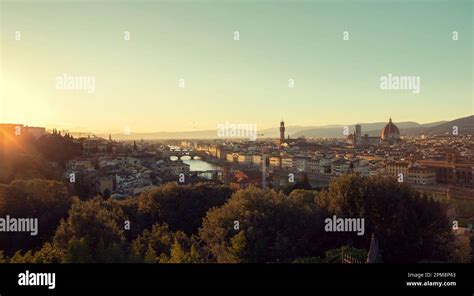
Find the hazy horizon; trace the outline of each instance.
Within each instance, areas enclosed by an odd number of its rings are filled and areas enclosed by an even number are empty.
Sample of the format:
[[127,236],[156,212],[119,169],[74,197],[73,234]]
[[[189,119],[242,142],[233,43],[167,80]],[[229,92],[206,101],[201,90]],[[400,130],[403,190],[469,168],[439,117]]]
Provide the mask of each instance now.
[[[63,128],[56,126],[43,126],[30,124],[23,122],[0,122],[0,124],[17,124],[26,126],[31,127],[43,127],[47,130],[51,130],[55,129],[61,131],[66,130],[71,133],[87,133],[99,135],[112,134],[119,134],[123,133],[123,130],[110,130],[98,131],[76,128],[71,129]],[[328,128],[336,126],[352,126],[358,124],[367,124],[384,123],[389,121],[387,120],[383,121],[365,122],[343,123],[338,124],[316,125],[311,125],[291,124],[285,123],[286,128],[298,127],[307,128]],[[131,131],[132,134],[162,133],[187,133],[200,132],[215,131],[216,128],[212,129],[192,130],[165,131],[167,130],[153,130],[144,132],[138,131]],[[439,120],[427,122],[419,122],[415,120],[397,121],[392,119],[395,124],[400,123],[413,122],[422,125],[436,123],[441,122],[448,122],[460,118],[453,118],[451,119]],[[259,130],[278,129],[279,127],[279,121],[273,126],[265,128],[259,128]],[[237,121],[235,124],[239,124]],[[473,115],[468,115],[468,117]]]

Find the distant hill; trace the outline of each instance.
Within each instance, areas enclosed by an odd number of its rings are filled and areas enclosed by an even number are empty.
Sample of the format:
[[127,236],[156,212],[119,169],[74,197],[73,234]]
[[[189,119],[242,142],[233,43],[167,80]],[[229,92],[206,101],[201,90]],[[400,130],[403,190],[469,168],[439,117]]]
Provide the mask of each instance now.
[[[394,122],[400,130],[401,135],[429,135],[451,133],[454,126],[458,126],[460,135],[469,134],[474,134],[474,115],[457,119],[450,121],[440,121],[423,124],[411,121],[399,122]],[[165,132],[143,133],[132,133],[128,135],[121,133],[112,134],[113,139],[120,140],[132,140],[143,139],[147,140],[154,139],[213,139],[217,138],[217,130],[204,130],[201,131]],[[286,135],[290,135],[291,138],[304,137],[308,138],[335,137],[343,137],[343,131],[344,125],[328,125],[324,126],[290,126],[286,127]],[[372,136],[379,136],[381,130],[388,122],[376,122],[374,123],[359,123],[362,128],[362,133]],[[259,137],[268,138],[275,138],[279,136],[279,127],[258,130]],[[354,130],[356,124],[347,125],[351,134]],[[108,138],[108,134],[99,134],[100,137]]]
[[[315,128],[319,128],[316,126],[286,126],[285,129],[285,134],[288,135],[292,136],[297,133],[301,131],[310,129]],[[270,128],[261,130],[257,133],[262,134],[263,134],[263,137],[275,138],[279,137],[279,127],[275,127],[277,128]]]
[[418,135],[441,135],[449,133],[450,135],[453,131],[453,127],[457,125],[458,129],[459,135],[464,135],[469,134],[474,135],[474,115],[466,117],[457,119],[450,121],[438,122],[435,124],[427,124],[420,127],[409,128],[405,129],[400,129],[400,133],[403,135],[415,136]]
[[439,134],[452,133],[454,125],[455,126],[457,126],[460,135],[464,135],[469,134],[474,135],[474,115],[472,115],[467,117],[461,118],[440,124],[435,126],[429,127],[425,134]]
[[[157,139],[217,139],[217,130],[204,130],[202,131],[194,131],[172,132],[163,132],[141,133],[131,133],[130,135],[126,135],[122,133],[118,133],[112,134],[112,138],[118,140],[138,140],[143,138],[144,140]],[[279,136],[279,128],[271,128],[269,129],[257,130],[259,137],[270,138],[275,138]],[[291,134],[312,127],[296,126],[290,126],[285,128],[287,133]],[[108,134],[99,134],[100,137],[108,138]]]

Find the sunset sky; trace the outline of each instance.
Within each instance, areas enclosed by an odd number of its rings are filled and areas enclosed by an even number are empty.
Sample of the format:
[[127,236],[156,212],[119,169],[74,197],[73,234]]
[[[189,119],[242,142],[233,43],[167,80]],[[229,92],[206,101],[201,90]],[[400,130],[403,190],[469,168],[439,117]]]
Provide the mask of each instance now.
[[[169,131],[185,131],[215,129],[218,123],[228,122],[257,124],[259,128],[275,127],[282,118],[290,125],[318,125],[384,121],[390,116],[396,121],[416,121],[422,123],[453,119],[474,114],[473,75],[473,1],[163,1],[0,1],[1,37],[0,122],[62,128],[78,131],[105,132],[121,131],[127,126],[134,132]],[[380,89],[380,77],[388,74],[421,76],[421,93],[416,95],[409,91],[384,91]],[[64,75],[95,76],[96,91],[92,94],[79,90],[60,90],[56,88],[56,76]],[[459,41],[452,41],[452,31],[459,31]],[[350,41],[343,41],[343,31],[349,31]],[[288,88],[288,79],[295,79],[295,88]],[[131,40],[124,41],[124,31],[130,31]],[[186,89],[179,88],[179,79],[185,79]],[[234,31],[240,31],[240,41],[234,41]],[[21,31],[21,41],[15,40],[15,31]]]

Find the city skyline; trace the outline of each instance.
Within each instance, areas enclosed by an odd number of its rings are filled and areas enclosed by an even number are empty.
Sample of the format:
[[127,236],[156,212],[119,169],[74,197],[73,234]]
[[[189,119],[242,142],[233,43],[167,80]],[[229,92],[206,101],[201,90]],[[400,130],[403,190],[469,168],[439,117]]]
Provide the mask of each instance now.
[[[122,134],[130,132],[130,134],[153,134],[168,133],[172,134],[200,132],[208,132],[213,131],[218,132],[218,126],[213,129],[191,130],[168,131],[152,130],[146,132],[127,130],[129,131],[119,130],[94,131],[77,129],[70,129],[54,126],[44,126],[29,124],[25,122],[0,122],[0,124],[25,126],[28,127],[39,127],[44,128],[48,131],[56,130],[59,131],[66,131],[70,133],[87,133],[102,136],[109,134]],[[289,124],[285,126],[288,128],[296,128],[297,131],[303,131],[306,129],[318,128],[322,129],[340,127],[348,127],[353,128],[357,125],[362,125],[385,124],[393,117],[389,116],[389,120],[384,120],[373,122],[357,122],[342,124],[331,124],[318,126],[314,125],[307,125]],[[473,115],[467,117],[448,119],[450,120],[439,120],[431,122],[420,122],[413,120],[401,121],[394,121],[398,123],[410,124],[422,126],[435,126],[444,123],[460,119],[471,117]],[[275,130],[277,133],[279,120],[275,122],[273,126],[262,129],[258,128],[257,131],[262,131]],[[237,125],[242,124],[237,122],[223,122],[225,123],[218,123],[222,125],[228,124],[233,125]],[[281,121],[286,122],[282,118]],[[373,130],[369,131],[373,133]],[[345,137],[344,135],[340,137]],[[276,133],[275,137],[277,137]]]
[[[473,114],[472,65],[472,2],[456,1],[457,5],[436,1],[427,8],[422,2],[379,3],[355,1],[332,3],[323,2],[217,3],[212,2],[183,3],[145,2],[137,4],[121,3],[39,3],[4,1],[2,5],[2,61],[0,122],[99,133],[118,133],[129,127],[132,133],[214,130],[218,124],[227,122],[256,124],[259,129],[272,128],[282,118],[291,125],[311,126],[340,125],[367,122],[386,122],[390,115],[396,122],[411,121],[425,123],[462,118]],[[380,84],[381,77],[396,75],[413,75],[420,78],[421,91],[417,94],[406,90],[382,90]],[[56,79],[64,75],[94,77],[94,94],[81,90],[59,89]],[[452,40],[453,31],[459,32],[459,40]],[[130,32],[130,40],[124,40],[124,31]],[[21,32],[21,40],[15,40],[16,31]],[[343,40],[344,31],[349,32],[349,40]],[[184,79],[185,87],[180,89],[180,79]],[[294,88],[288,87],[290,78],[294,83]]]

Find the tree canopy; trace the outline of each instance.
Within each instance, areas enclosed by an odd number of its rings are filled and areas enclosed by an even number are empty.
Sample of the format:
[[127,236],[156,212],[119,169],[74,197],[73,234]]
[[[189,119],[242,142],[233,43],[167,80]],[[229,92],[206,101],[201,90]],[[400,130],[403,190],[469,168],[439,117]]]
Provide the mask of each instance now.
[[[467,261],[468,251],[453,253],[453,237],[450,227],[437,202],[419,194],[407,185],[386,177],[364,177],[355,174],[339,176],[323,191],[293,189],[290,194],[252,187],[234,192],[226,186],[207,183],[189,185],[165,184],[154,190],[121,200],[105,199],[100,196],[87,200],[71,197],[63,183],[44,180],[15,181],[8,185],[0,185],[0,216],[39,217],[41,235],[34,239],[28,234],[0,233],[1,249],[0,262],[36,262],[40,263],[63,262],[104,262],[193,263],[205,262],[236,263],[269,262],[330,263],[339,262],[341,250],[362,262],[368,251],[373,232],[379,242],[380,260],[387,263],[419,262],[424,260],[448,262],[460,258]],[[363,218],[365,222],[364,236],[352,232],[325,232],[325,219],[334,216],[345,218]]]

